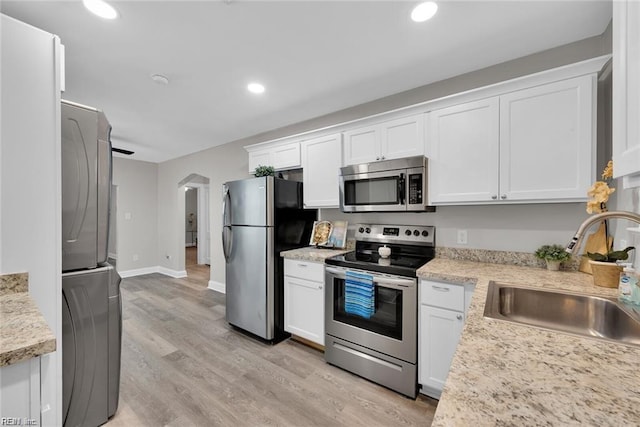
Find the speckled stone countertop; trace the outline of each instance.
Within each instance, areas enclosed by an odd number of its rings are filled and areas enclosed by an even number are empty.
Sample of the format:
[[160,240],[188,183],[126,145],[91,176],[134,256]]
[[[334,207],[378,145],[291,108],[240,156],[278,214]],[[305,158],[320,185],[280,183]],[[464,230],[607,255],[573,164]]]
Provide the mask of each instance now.
[[538,268],[515,266],[436,258],[418,270],[418,277],[426,279],[475,284],[475,290],[463,331],[433,422],[433,426],[559,426],[578,425],[605,426],[640,425],[640,348],[544,330],[482,317],[489,281],[565,290],[614,298],[618,290],[593,286],[591,275],[578,272],[553,272]]
[[9,365],[23,361],[55,351],[56,347],[55,337],[36,305],[28,293],[28,273],[23,273],[0,275],[0,367]]
[[302,260],[322,263],[327,258],[337,255],[343,254],[352,251],[352,249],[322,249],[312,246],[280,252],[281,257],[288,259]]

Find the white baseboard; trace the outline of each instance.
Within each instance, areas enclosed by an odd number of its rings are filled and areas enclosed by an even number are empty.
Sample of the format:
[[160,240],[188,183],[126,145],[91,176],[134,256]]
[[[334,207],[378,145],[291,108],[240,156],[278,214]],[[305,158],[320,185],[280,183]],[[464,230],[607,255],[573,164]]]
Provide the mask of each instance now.
[[211,280],[208,283],[208,289],[209,289],[222,293],[226,293],[226,285],[223,283]]
[[149,267],[137,269],[123,271],[119,271],[118,274],[123,278],[138,276],[148,274],[157,273],[158,271],[158,266],[153,266],[155,267]]
[[154,267],[149,267],[137,269],[122,271],[118,272],[121,278],[133,277],[147,274],[158,273],[166,275],[175,278],[183,278],[188,276],[185,270],[180,271],[169,269],[165,267],[159,266],[152,266]]
[[187,277],[187,273],[185,269],[181,271],[169,269],[165,267],[159,266],[158,268],[158,272],[165,275],[175,278],[183,278]]

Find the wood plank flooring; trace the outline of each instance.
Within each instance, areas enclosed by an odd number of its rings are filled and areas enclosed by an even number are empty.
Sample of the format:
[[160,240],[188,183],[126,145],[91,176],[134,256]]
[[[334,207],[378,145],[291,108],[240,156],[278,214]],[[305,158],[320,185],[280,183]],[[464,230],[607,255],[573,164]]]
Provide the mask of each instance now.
[[157,273],[124,279],[122,283],[124,324],[120,397],[118,412],[108,423],[108,427],[129,426],[365,426],[430,425],[438,401],[421,396],[414,401],[326,363],[321,352],[292,340],[270,345],[249,337],[228,325],[225,320],[225,295],[206,289],[206,281],[194,275],[185,279],[174,279]]

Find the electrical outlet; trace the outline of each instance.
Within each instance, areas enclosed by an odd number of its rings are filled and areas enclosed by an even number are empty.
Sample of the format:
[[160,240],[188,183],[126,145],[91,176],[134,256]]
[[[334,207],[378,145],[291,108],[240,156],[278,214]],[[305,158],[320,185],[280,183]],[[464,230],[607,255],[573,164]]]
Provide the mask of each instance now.
[[459,244],[466,245],[468,242],[467,230],[458,230],[457,233],[457,243]]
[[132,214],[129,212],[125,212],[124,217],[125,220],[131,220],[132,218]]
[[138,261],[139,257],[138,254],[133,254],[133,261]]
[[171,260],[172,256],[171,258],[171,255],[168,254],[166,255],[165,256],[167,260]]

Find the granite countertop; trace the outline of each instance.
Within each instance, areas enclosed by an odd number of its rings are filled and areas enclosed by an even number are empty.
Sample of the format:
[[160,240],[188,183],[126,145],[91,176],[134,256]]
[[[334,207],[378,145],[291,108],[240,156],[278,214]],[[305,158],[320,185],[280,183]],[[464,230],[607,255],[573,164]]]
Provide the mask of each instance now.
[[433,422],[433,426],[551,425],[555,426],[580,425],[615,426],[640,424],[640,386],[637,379],[640,366],[640,347],[636,347],[569,335],[482,317],[489,282],[493,281],[571,291],[615,298],[617,290],[593,286],[591,275],[578,272],[552,272],[539,268],[525,267],[436,258],[418,270],[418,278],[475,284],[475,290],[463,331]]
[[28,273],[23,273],[0,275],[0,367],[10,365],[49,353],[56,350],[56,339],[38,308],[30,296],[28,290]]
[[313,246],[280,252],[281,257],[288,259],[300,260],[316,262],[324,262],[325,259],[336,255],[344,254],[353,250],[348,248],[344,249],[327,249],[317,248]]

